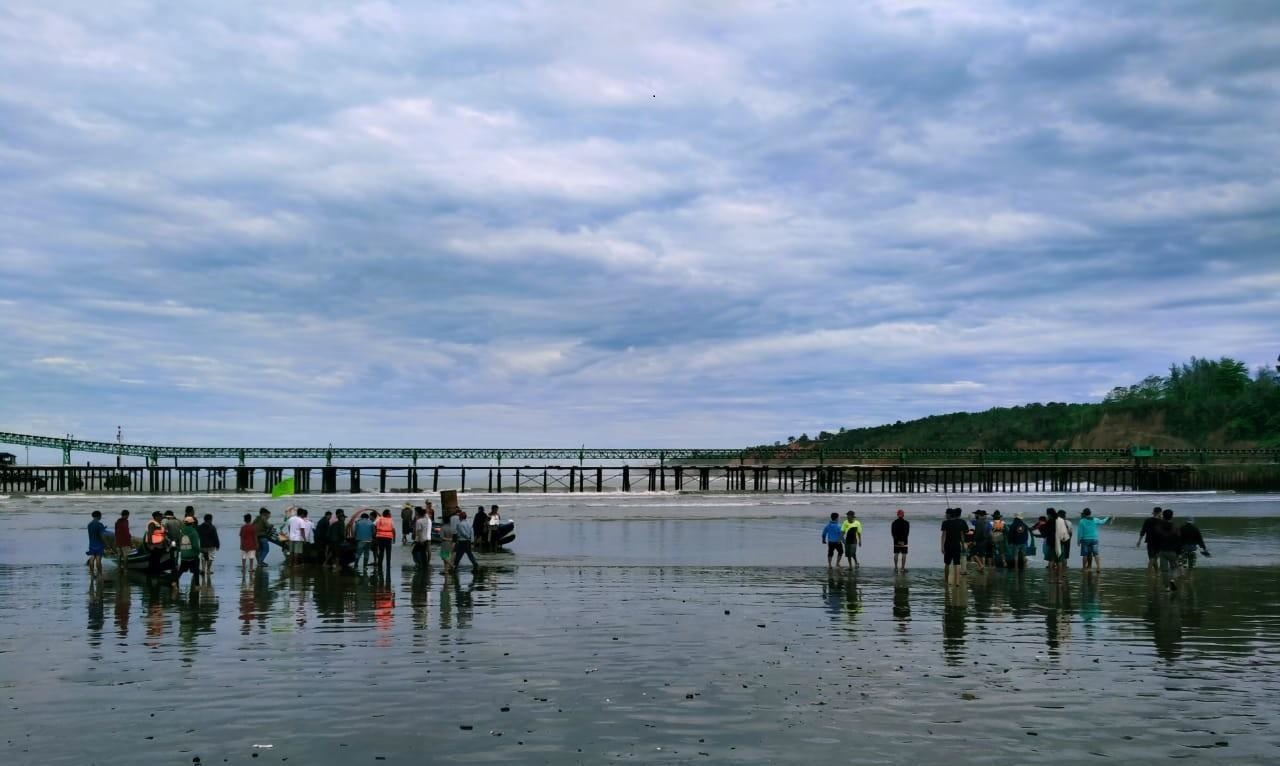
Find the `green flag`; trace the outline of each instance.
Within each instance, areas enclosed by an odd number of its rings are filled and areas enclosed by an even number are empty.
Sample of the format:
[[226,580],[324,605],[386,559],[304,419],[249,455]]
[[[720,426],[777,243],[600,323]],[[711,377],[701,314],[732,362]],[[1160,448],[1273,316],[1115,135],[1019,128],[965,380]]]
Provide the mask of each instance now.
[[283,479],[272,487],[271,495],[274,499],[285,495],[291,495],[295,494],[295,481],[293,477]]

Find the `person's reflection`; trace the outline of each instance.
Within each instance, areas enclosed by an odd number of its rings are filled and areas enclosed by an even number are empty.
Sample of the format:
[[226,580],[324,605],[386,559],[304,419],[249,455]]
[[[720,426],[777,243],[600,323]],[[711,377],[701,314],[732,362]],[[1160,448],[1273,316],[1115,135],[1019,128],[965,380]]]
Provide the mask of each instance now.
[[897,625],[898,631],[906,633],[911,616],[910,595],[909,581],[904,573],[898,573],[895,577],[893,595],[893,616],[898,621]]
[[103,584],[99,578],[90,578],[87,600],[87,615],[88,645],[93,648],[101,647],[102,632],[105,622]]
[[179,618],[178,637],[184,656],[195,657],[195,642],[198,635],[212,632],[218,608],[216,597],[211,588],[204,586],[191,586],[185,598],[179,597]]
[[967,613],[967,589],[963,587],[944,587],[944,609],[942,622],[944,659],[948,665],[961,665],[966,660],[964,651]]
[[412,625],[416,629],[415,637],[424,635],[419,631],[426,630],[428,623],[428,612],[430,604],[430,581],[429,570],[418,569],[414,572],[412,577],[408,582],[410,603],[412,611]]
[[256,579],[255,573],[242,574],[239,592],[238,607],[240,623],[240,634],[244,636],[251,634],[253,621],[258,612],[254,583]]
[[373,610],[374,626],[379,635],[376,644],[381,647],[389,647],[392,643],[392,631],[394,612],[395,595],[387,580],[376,580],[373,589]]
[[1085,571],[1081,578],[1080,601],[1080,616],[1087,632],[1092,633],[1093,623],[1101,618],[1102,614],[1100,594],[1100,577]]
[[843,611],[843,607],[845,584],[843,577],[836,573],[828,571],[827,579],[822,585],[822,593],[826,609],[833,618],[840,617]]
[[1145,616],[1150,626],[1157,654],[1163,659],[1171,661],[1177,659],[1182,653],[1183,634],[1180,608],[1177,598],[1172,598],[1157,577],[1148,583],[1147,608]]
[[253,601],[260,633],[268,630],[268,625],[275,598],[275,593],[271,586],[270,577],[265,567],[259,567],[256,572],[252,574]]
[[165,608],[170,595],[169,587],[159,585],[157,580],[153,578],[148,580],[148,585],[144,592],[143,604],[146,636],[145,645],[151,648],[161,648],[169,626],[169,618]]
[[1032,599],[1027,587],[1027,583],[1024,571],[1020,570],[1013,575],[1005,579],[1005,589],[1008,606],[1016,618],[1026,616],[1033,611]]
[[462,584],[461,578],[455,572],[448,580],[441,594],[441,626],[465,628],[471,625],[473,614],[473,599],[472,592],[475,582],[474,576],[469,580],[466,589]]
[[856,577],[856,575],[850,574],[845,584],[845,613],[850,623],[855,622],[857,618],[861,613],[863,608],[861,594]]
[[1045,589],[1045,603],[1046,641],[1050,654],[1056,656],[1061,648],[1062,643],[1070,639],[1071,602],[1070,591],[1066,578],[1050,576],[1046,578]]
[[127,637],[132,598],[132,585],[123,571],[117,579],[114,596],[114,623],[117,635],[122,638]]

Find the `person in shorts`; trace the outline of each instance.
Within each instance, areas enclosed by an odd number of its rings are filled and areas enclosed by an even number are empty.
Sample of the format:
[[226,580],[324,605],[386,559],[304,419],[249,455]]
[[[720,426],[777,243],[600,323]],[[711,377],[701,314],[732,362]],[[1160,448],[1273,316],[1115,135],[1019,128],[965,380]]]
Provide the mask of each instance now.
[[106,528],[101,519],[102,515],[100,511],[91,512],[91,520],[87,527],[88,539],[88,545],[86,565],[89,569],[90,575],[95,577],[102,576],[102,558],[105,552],[105,541],[104,537]]
[[835,556],[835,565],[839,567],[844,554],[843,539],[838,513],[834,512],[830,514],[830,520],[825,526],[822,532],[821,539],[827,546],[827,560],[828,568],[832,567],[832,557]]
[[856,519],[856,513],[851,510],[846,513],[847,518],[841,525],[841,531],[845,554],[850,570],[858,563],[857,550],[862,544],[862,526],[860,521]]
[[211,575],[214,557],[216,552],[220,547],[220,542],[217,531],[213,523],[213,514],[205,514],[202,523],[197,527],[201,542],[201,568],[203,577],[207,580]]
[[1179,527],[1179,536],[1182,547],[1180,563],[1184,570],[1189,574],[1190,570],[1195,568],[1197,559],[1197,548],[1206,557],[1210,556],[1203,537],[1202,533],[1194,523],[1194,519],[1189,519]]
[[239,544],[241,568],[243,574],[256,568],[258,545],[258,530],[254,523],[252,514],[245,513],[243,517],[244,523],[239,530]]
[[905,514],[901,508],[896,511],[896,518],[891,524],[891,535],[893,542],[893,559],[895,572],[899,571],[906,572],[910,523],[904,518]]
[[962,510],[958,508],[947,508],[946,516],[941,525],[940,545],[944,560],[944,581],[947,585],[959,586],[963,566],[966,536],[969,531],[969,525],[961,516]]

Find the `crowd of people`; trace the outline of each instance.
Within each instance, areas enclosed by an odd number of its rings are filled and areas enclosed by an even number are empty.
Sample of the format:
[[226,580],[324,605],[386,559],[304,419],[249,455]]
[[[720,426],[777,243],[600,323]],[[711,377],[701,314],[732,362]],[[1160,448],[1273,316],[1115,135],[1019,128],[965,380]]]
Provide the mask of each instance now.
[[[962,508],[947,508],[940,529],[940,550],[943,558],[945,583],[956,587],[971,569],[980,573],[992,569],[1024,570],[1038,550],[1051,573],[1060,574],[1068,569],[1073,542],[1078,550],[1084,572],[1101,571],[1099,528],[1109,523],[1112,518],[1095,516],[1090,508],[1083,508],[1073,524],[1065,509],[1049,508],[1032,523],[1028,523],[1020,512],[1007,519],[998,509],[990,513],[983,509],[973,510],[971,519],[966,521]],[[1176,576],[1195,567],[1197,554],[1210,556],[1202,534],[1191,519],[1175,523],[1173,510],[1155,507],[1139,533],[1138,546],[1147,543],[1149,571],[1165,573],[1169,589],[1177,590]],[[822,532],[821,541],[827,548],[827,567],[840,567],[844,560],[850,569],[858,565],[858,549],[862,547],[862,524],[850,510],[843,521],[834,511]],[[894,572],[906,572],[910,527],[901,508],[890,525]]]
[[[389,571],[397,529],[390,509],[363,508],[348,516],[344,510],[326,511],[314,522],[306,508],[286,508],[282,527],[275,526],[270,509],[260,508],[257,515],[245,513],[238,534],[241,573],[247,573],[266,566],[272,544],[284,549],[286,567],[310,564],[351,571],[368,569],[371,557],[375,572]],[[176,589],[183,574],[191,572],[193,585],[210,576],[220,540],[211,514],[205,514],[202,522],[197,522],[194,506],[187,506],[181,520],[171,511],[153,513],[138,541],[134,539],[130,526],[130,511],[123,510],[109,534],[99,511],[93,511],[87,528],[89,541],[86,564],[92,576],[101,577],[103,556],[113,549],[123,570],[136,550],[145,552],[148,577],[168,576]],[[501,526],[498,505],[479,508],[473,521],[464,510],[450,515],[444,524],[436,524],[436,510],[429,500],[421,507],[406,503],[401,512],[400,544],[412,547],[412,559],[418,569],[429,570],[432,544],[436,542],[445,571],[454,572],[465,557],[474,569],[480,568],[473,551],[474,542],[499,543],[494,534]]]

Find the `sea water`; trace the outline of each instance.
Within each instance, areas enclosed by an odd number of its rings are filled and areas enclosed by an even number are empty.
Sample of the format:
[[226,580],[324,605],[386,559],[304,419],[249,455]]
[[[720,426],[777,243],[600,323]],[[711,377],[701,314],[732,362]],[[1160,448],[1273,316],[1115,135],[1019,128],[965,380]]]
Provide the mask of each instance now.
[[[0,498],[0,731],[4,763],[414,763],[499,761],[525,763],[1093,762],[1105,758],[1133,764],[1186,756],[1231,763],[1274,763],[1280,739],[1280,537],[1275,498],[1261,495],[822,496],[817,495],[566,494],[463,495],[463,506],[499,504],[519,535],[508,553],[481,555],[481,573],[414,573],[405,547],[396,546],[390,579],[281,568],[274,548],[266,571],[242,578],[235,548],[241,515],[267,505],[279,520],[286,502],[246,496]],[[1102,573],[1049,577],[1037,558],[1026,572],[972,573],[961,588],[942,587],[937,525],[946,504],[1036,516],[1049,506],[1113,517],[1101,533]],[[109,529],[121,508],[130,508],[137,537],[151,511],[187,506],[214,516],[224,544],[210,585],[178,589],[108,570],[100,582],[91,581],[83,564],[89,512],[100,509]],[[1145,571],[1146,551],[1135,547],[1139,526],[1154,504],[1196,519],[1213,553],[1175,593]],[[854,509],[864,523],[858,570],[828,571],[819,533],[829,514]],[[325,510],[387,507],[396,517],[404,496],[293,497],[316,517]],[[893,573],[888,525],[899,507],[913,524],[908,573]]]

